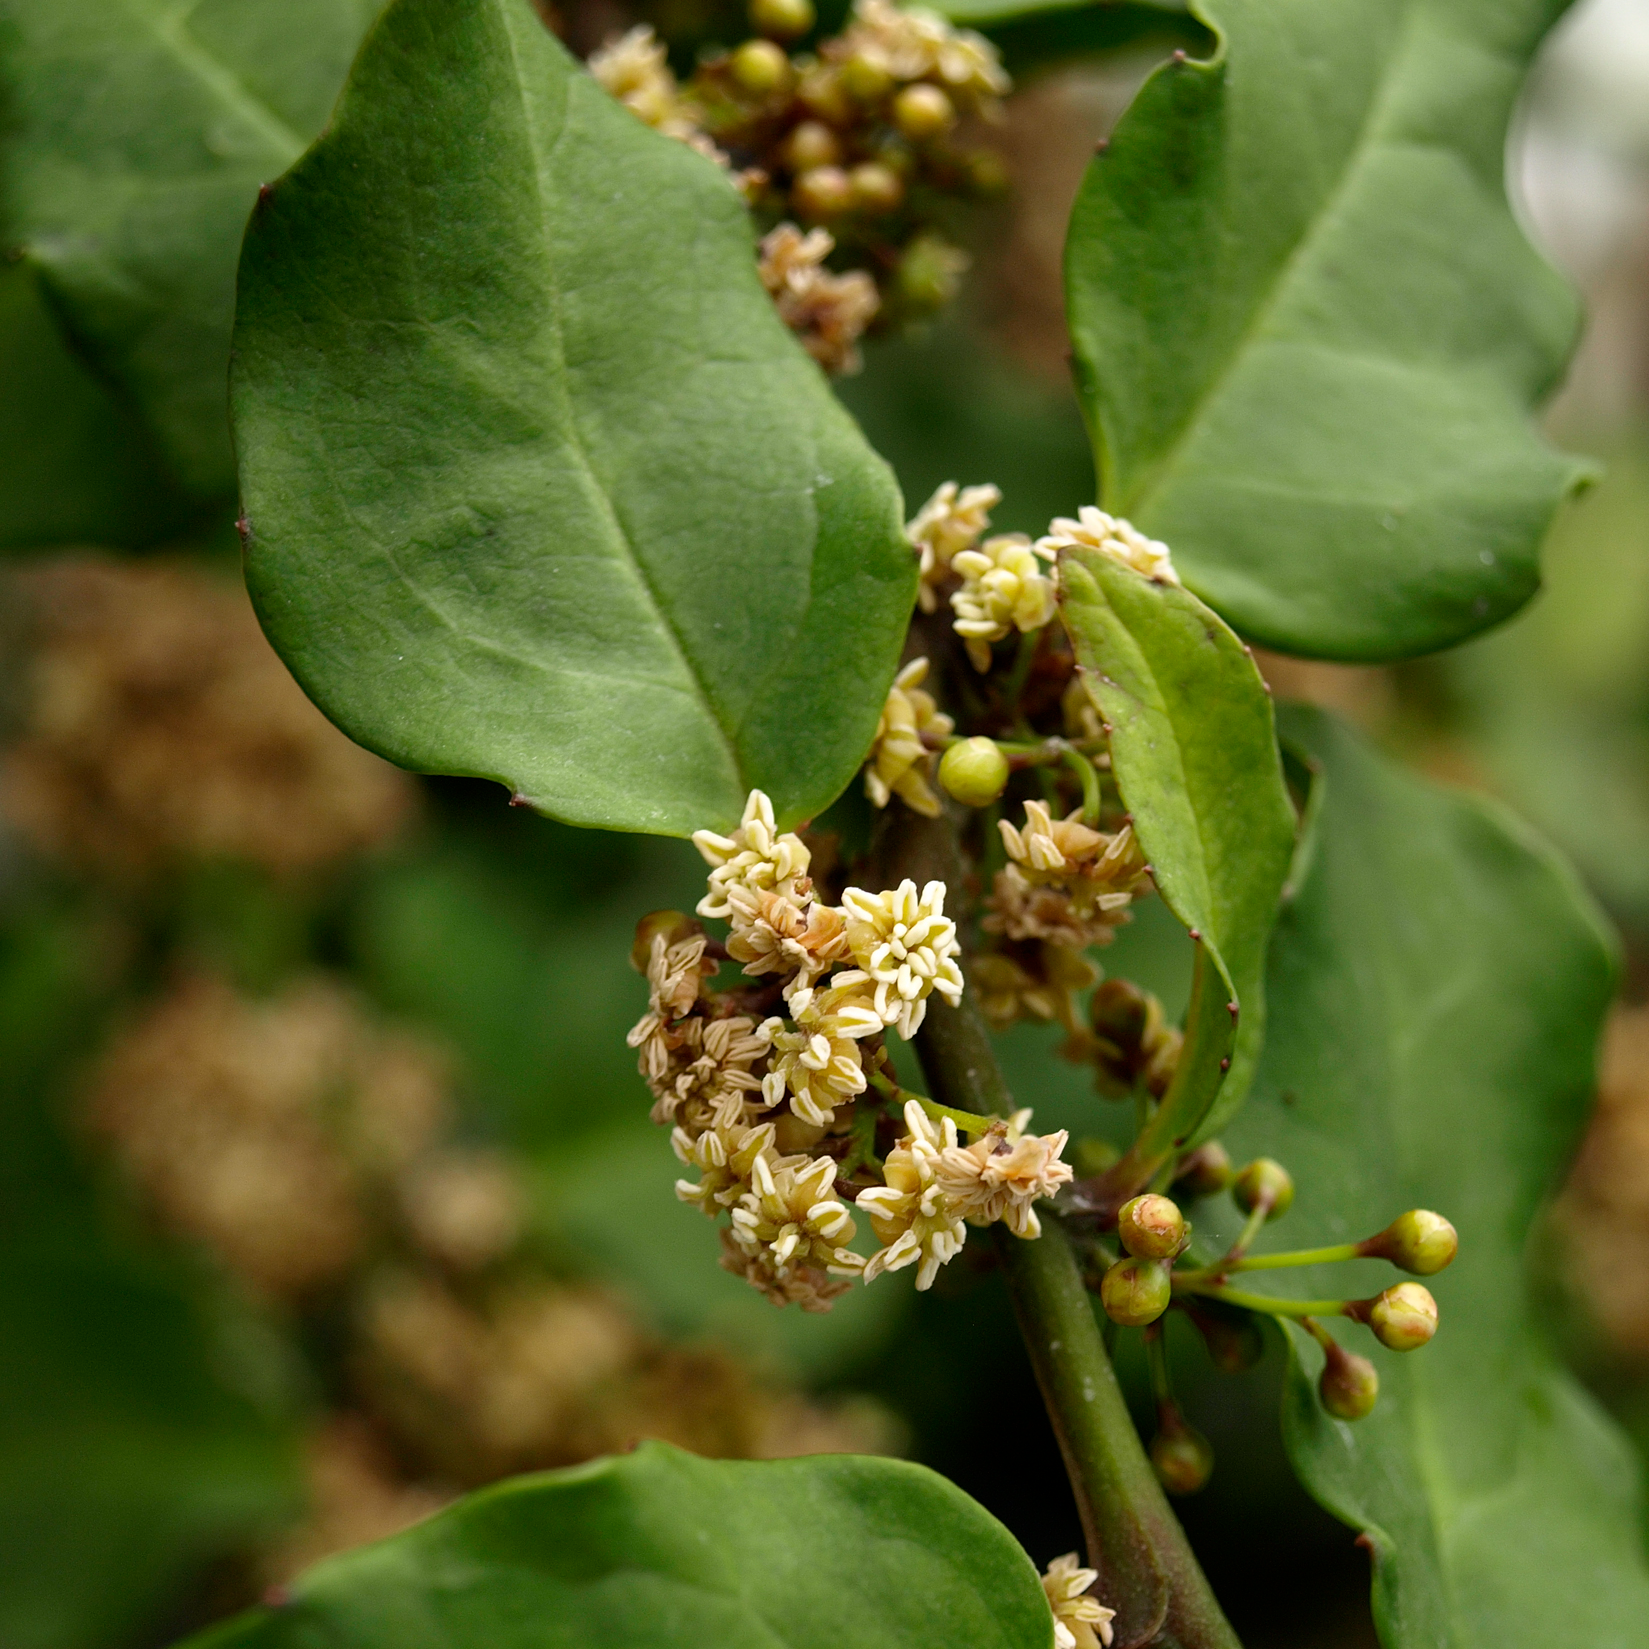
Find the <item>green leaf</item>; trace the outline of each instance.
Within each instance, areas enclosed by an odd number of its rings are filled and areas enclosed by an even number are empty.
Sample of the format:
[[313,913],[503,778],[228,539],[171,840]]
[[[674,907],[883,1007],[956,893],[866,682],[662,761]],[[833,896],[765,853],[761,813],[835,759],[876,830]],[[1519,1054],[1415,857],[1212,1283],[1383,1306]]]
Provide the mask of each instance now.
[[[1268,1044],[1251,1099],[1226,1141],[1235,1153],[1271,1153],[1292,1170],[1299,1190],[1291,1213],[1264,1246],[1287,1248],[1361,1239],[1410,1206],[1435,1208],[1457,1224],[1462,1246],[1453,1267],[1426,1282],[1439,1300],[1442,1327],[1428,1348],[1399,1356],[1347,1324],[1340,1337],[1376,1363],[1383,1388],[1374,1414],[1352,1426],[1327,1418],[1312,1391],[1321,1353],[1305,1345],[1285,1405],[1285,1439],[1304,1484],[1335,1514],[1368,1532],[1375,1562],[1375,1606],[1386,1649],[1579,1649],[1637,1641],[1649,1612],[1649,1572],[1641,1545],[1636,1468],[1624,1440],[1550,1355],[1530,1319],[1523,1253],[1537,1206],[1567,1164],[1590,1103],[1595,1037],[1613,985],[1610,941],[1571,872],[1501,808],[1438,789],[1382,760],[1324,714],[1289,710],[1282,727],[1322,768],[1324,799],[1310,870],[1271,942]],[[1372,1293],[1394,1281],[1391,1268],[1372,1263],[1265,1273],[1265,1288],[1306,1297]]]
[[40,299],[35,273],[24,264],[0,269],[0,459],[0,551],[93,543],[141,547],[179,532],[189,525],[193,511],[166,477],[144,430],[65,348],[56,325]]
[[1201,55],[1209,49],[1210,35],[1189,13],[1187,0],[946,0],[937,8],[953,22],[982,32],[1000,48],[1005,66],[1017,77],[1065,62],[1149,40],[1171,47],[1177,45]]
[[8,107],[8,138],[1,152],[8,242],[33,265],[76,345],[143,414],[180,482],[198,499],[228,495],[235,483],[226,412],[226,382],[236,263],[243,227],[260,185],[285,170],[322,126],[376,0],[10,0],[1,66]]
[[840,1649],[1050,1649],[1052,1618],[1031,1562],[1004,1528],[959,1490],[924,1467],[889,1460],[835,1456],[767,1463],[705,1461],[659,1443],[645,1443],[631,1454],[488,1489],[400,1536],[324,1563],[294,1585],[289,1605],[252,1614],[195,1642],[203,1649],[291,1649],[323,1642],[331,1649],[525,1649]]
[[1503,185],[1505,127],[1528,60],[1565,0],[1199,0],[1193,10],[1221,33],[1213,60],[1168,63],[1149,79],[1104,152],[1091,163],[1072,216],[1066,258],[1069,317],[1104,505],[1169,543],[1185,580],[1245,635],[1288,652],[1347,659],[1388,659],[1443,648],[1508,616],[1535,591],[1539,544],[1556,506],[1584,474],[1581,465],[1542,444],[1529,414],[1556,379],[1576,335],[1577,307],[1563,282],[1526,243],[1508,208]]
[[896,486],[775,313],[757,278],[749,217],[715,165],[640,124],[563,52],[526,0],[397,0],[368,41],[328,134],[257,211],[243,257],[233,398],[248,529],[250,587],[272,641],[317,703],[355,739],[409,768],[498,778],[536,806],[573,823],[678,834],[733,822],[754,785],[790,820],[822,810],[849,780],[870,742],[912,608],[915,573]]
[[[1269,694],[1247,649],[1218,617],[1185,588],[1151,581],[1099,551],[1066,551],[1061,560],[1062,609],[1088,691],[1109,727],[1112,772],[1164,902],[1199,940],[1185,1050],[1176,1079],[1140,1148],[1146,1159],[1200,1132],[1205,1138],[1235,1112],[1246,1093],[1264,1036],[1264,974],[1266,943],[1294,848],[1296,823],[1282,773]],[[1230,1071],[1221,1080],[1221,1063],[1229,1049]],[[1229,1003],[1239,1007],[1234,1039]]]

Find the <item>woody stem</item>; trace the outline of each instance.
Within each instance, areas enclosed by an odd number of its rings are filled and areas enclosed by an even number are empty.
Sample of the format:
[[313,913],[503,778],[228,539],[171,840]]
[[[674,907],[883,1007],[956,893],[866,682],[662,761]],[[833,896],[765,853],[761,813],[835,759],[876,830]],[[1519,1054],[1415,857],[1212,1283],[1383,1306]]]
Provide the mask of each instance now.
[[[1047,1215],[1039,1240],[1022,1240],[997,1227],[997,1247],[1019,1324],[1070,1478],[1101,1602],[1116,1610],[1115,1649],[1174,1644],[1180,1649],[1240,1649],[1156,1479],[1119,1387],[1069,1239],[1057,1217]],[[1013,1105],[975,996],[970,990],[955,1009],[932,997],[916,1046],[930,1090],[951,1109],[979,1114],[1011,1115]],[[945,820],[928,821],[901,809],[878,845],[889,878],[941,879],[958,899],[965,885],[955,833]]]

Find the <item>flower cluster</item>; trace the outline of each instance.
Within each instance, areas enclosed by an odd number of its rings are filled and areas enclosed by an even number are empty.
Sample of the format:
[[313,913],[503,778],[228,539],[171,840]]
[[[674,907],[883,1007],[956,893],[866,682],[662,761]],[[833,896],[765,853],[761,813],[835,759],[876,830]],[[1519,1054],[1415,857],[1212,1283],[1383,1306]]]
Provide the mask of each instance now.
[[[821,43],[817,54],[790,54],[782,44],[812,29],[811,5],[765,6],[756,0],[751,20],[765,36],[703,61],[684,85],[670,71],[663,45],[645,24],[609,41],[588,60],[591,71],[638,119],[698,150],[726,170],[771,233],[763,243],[761,274],[784,319],[828,372],[857,370],[856,340],[874,320],[910,318],[934,312],[951,299],[968,260],[935,232],[935,218],[948,200],[994,195],[1004,182],[1001,161],[991,150],[959,148],[952,137],[963,117],[997,118],[1000,98],[1012,87],[993,46],[976,32],[957,29],[935,12],[873,0],[857,0],[846,31]],[[822,264],[833,253],[844,268],[834,273]]]
[[936,818],[941,803],[929,784],[934,756],[933,749],[953,732],[953,719],[939,711],[935,699],[921,687],[929,671],[926,657],[914,659],[899,671],[889,691],[865,765],[865,789],[875,807],[884,809],[895,794],[917,813]]
[[1052,1561],[1042,1578],[1042,1584],[1054,1617],[1056,1649],[1109,1649],[1113,1639],[1112,1621],[1116,1611],[1100,1604],[1089,1593],[1098,1578],[1098,1570],[1078,1566],[1076,1555],[1073,1551]]
[[[954,1006],[964,991],[955,924],[945,913],[946,887],[938,881],[877,891],[848,886],[838,907],[815,896],[809,847],[794,833],[779,832],[768,797],[752,791],[739,826],[728,836],[700,830],[693,839],[711,869],[698,915],[728,922],[729,936],[718,945],[692,919],[669,912],[643,920],[635,955],[649,982],[649,1008],[628,1037],[654,1097],[653,1120],[671,1125],[675,1154],[697,1177],[678,1181],[678,1195],[715,1219],[726,1214],[723,1263],[777,1303],[824,1311],[852,1278],[917,1265],[921,1289],[963,1245],[966,1225],[1001,1221],[1022,1238],[1040,1234],[1034,1205],[1072,1177],[1061,1156],[1067,1137],[1027,1134],[1025,1112],[1008,1122],[979,1121],[980,1137],[964,1147],[951,1120],[934,1123],[917,1099],[887,1110],[897,1090],[886,1073],[884,1038],[915,1036],[935,994]],[[867,1259],[854,1249],[856,1211],[867,1216],[882,1247]],[[744,964],[739,985],[717,992],[710,983],[722,957]],[[891,1137],[885,1163],[874,1156],[878,1127]]]
[[996,876],[985,928],[1016,940],[1034,940],[1081,949],[1110,942],[1115,927],[1126,921],[1132,899],[1149,888],[1149,874],[1130,824],[1110,835],[1080,822],[1080,808],[1063,820],[1053,820],[1046,802],[1027,800],[1023,828],[1003,819],[998,825],[1010,861]]
[[1180,581],[1173,567],[1168,546],[1144,536],[1127,520],[1109,515],[1093,506],[1082,506],[1077,519],[1057,518],[1052,521],[1048,534],[1038,541],[1037,550],[1053,560],[1063,549],[1076,548],[1098,550],[1155,582],[1178,585]]

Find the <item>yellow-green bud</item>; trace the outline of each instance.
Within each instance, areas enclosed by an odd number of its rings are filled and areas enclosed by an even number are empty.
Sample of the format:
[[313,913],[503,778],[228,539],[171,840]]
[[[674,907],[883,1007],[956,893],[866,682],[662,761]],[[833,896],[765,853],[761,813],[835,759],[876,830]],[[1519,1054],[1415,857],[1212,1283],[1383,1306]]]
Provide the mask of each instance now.
[[994,740],[984,737],[973,737],[951,745],[945,752],[939,765],[939,783],[955,800],[972,807],[984,807],[1001,795],[1009,778],[1009,763]]
[[749,13],[750,22],[759,34],[781,41],[798,38],[812,29],[816,20],[815,8],[811,0],[750,0]]
[[906,248],[898,266],[897,281],[899,296],[912,314],[930,314],[944,308],[955,296],[968,261],[966,255],[934,233],[924,233],[914,238]]
[[1167,1308],[1171,1295],[1170,1268],[1164,1261],[1129,1256],[1111,1266],[1101,1281],[1101,1301],[1108,1315],[1122,1327],[1142,1327],[1156,1320]]
[[1123,1205],[1118,1215],[1118,1237],[1129,1254],[1141,1258],[1164,1260],[1173,1258],[1181,1252],[1189,1238],[1189,1229],[1178,1207],[1168,1197],[1147,1193],[1135,1197]]
[[1450,1222],[1434,1212],[1416,1209],[1402,1214],[1382,1232],[1360,1245],[1361,1251],[1369,1257],[1384,1258],[1401,1269],[1417,1275],[1428,1276],[1439,1272],[1451,1263],[1458,1250],[1458,1234]]
[[753,39],[742,44],[732,55],[729,66],[732,79],[741,90],[753,96],[764,97],[783,91],[789,86],[792,75],[789,59],[781,47],[766,39]]
[[784,163],[792,172],[799,175],[815,168],[837,165],[842,157],[842,148],[836,133],[828,126],[817,120],[805,120],[796,125],[785,140],[781,152]]
[[817,166],[802,173],[795,179],[790,199],[800,217],[809,220],[833,219],[848,211],[852,204],[852,187],[846,172],[835,166]]
[[645,974],[651,957],[652,942],[655,936],[662,935],[668,947],[703,932],[701,924],[687,914],[674,910],[658,910],[644,916],[637,923],[630,956],[631,965],[637,972]]
[[1435,1334],[1438,1324],[1438,1308],[1429,1290],[1417,1283],[1400,1283],[1386,1290],[1366,1305],[1367,1321],[1378,1340],[1388,1348],[1397,1351],[1410,1351],[1427,1344]]
[[996,196],[1005,192],[1010,184],[1008,169],[1002,157],[993,150],[981,149],[968,154],[965,163],[969,185],[975,193],[984,196]]
[[840,125],[847,125],[856,118],[855,108],[842,87],[839,76],[832,66],[817,63],[803,74],[797,88],[797,97],[816,117]]
[[1210,1141],[1194,1150],[1180,1162],[1173,1188],[1184,1197],[1210,1196],[1226,1190],[1232,1183],[1235,1173],[1229,1154],[1218,1141]]
[[1237,1175],[1232,1186],[1232,1196],[1244,1213],[1251,1213],[1263,1206],[1267,1222],[1281,1217],[1291,1206],[1294,1195],[1294,1184],[1288,1172],[1275,1159],[1259,1158],[1246,1165]]
[[909,140],[920,143],[940,136],[954,125],[957,117],[954,105],[942,89],[924,82],[918,82],[903,87],[893,101],[893,118],[895,126]]
[[875,59],[857,53],[841,65],[839,72],[842,86],[849,97],[861,104],[874,104],[886,96],[892,88],[892,78],[886,67]]
[[1346,1421],[1355,1421],[1367,1416],[1376,1404],[1379,1387],[1378,1373],[1369,1360],[1331,1345],[1318,1385],[1319,1396],[1325,1410],[1334,1417]]
[[869,216],[884,216],[896,210],[905,198],[903,181],[890,168],[875,162],[867,162],[854,166],[849,175],[853,191],[854,205],[857,210]]
[[1177,1424],[1160,1430],[1150,1445],[1150,1459],[1159,1479],[1168,1493],[1181,1496],[1195,1493],[1205,1486],[1211,1475],[1214,1463],[1213,1450],[1206,1437],[1180,1419]]

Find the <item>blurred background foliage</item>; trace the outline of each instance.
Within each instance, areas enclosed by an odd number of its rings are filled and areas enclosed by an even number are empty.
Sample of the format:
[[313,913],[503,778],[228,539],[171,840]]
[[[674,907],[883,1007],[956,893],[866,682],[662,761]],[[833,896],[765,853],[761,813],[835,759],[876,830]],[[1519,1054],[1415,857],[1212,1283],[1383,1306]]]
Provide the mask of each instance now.
[[[951,1267],[928,1296],[893,1276],[820,1318],[779,1312],[715,1266],[715,1233],[670,1193],[676,1170],[623,1039],[645,998],[627,957],[637,916],[695,900],[703,869],[686,843],[575,831],[510,807],[496,786],[404,776],[350,745],[309,706],[262,640],[239,585],[230,499],[208,506],[177,488],[139,422],[73,353],[28,264],[0,270],[0,1100],[0,1647],[144,1649],[247,1602],[320,1554],[389,1532],[476,1483],[661,1436],[713,1455],[759,1457],[836,1448],[907,1453],[944,1471],[1006,1520],[1040,1563],[1078,1543],[1074,1509],[998,1284],[984,1265]],[[1649,1447],[1649,21],[1639,0],[1584,0],[1543,54],[1507,162],[1529,231],[1587,293],[1591,320],[1572,374],[1548,415],[1556,438],[1608,464],[1552,534],[1544,593],[1511,624],[1452,655],[1376,671],[1267,659],[1277,692],[1330,705],[1428,773],[1500,794],[1570,853],[1623,931],[1627,962],[1596,1123],[1541,1246],[1551,1329],[1593,1386]],[[917,503],[944,479],[999,483],[1001,527],[1033,531],[1092,495],[1089,451],[1068,382],[1059,270],[1065,216],[1085,162],[1153,61],[1200,36],[1170,9],[1102,5],[1015,27],[1007,54],[1026,74],[998,133],[1015,187],[974,223],[974,263],[959,307],[921,334],[875,344],[840,392]],[[1184,1404],[1213,1441],[1220,1467],[1183,1515],[1240,1632],[1254,1646],[1371,1644],[1363,1554],[1293,1483],[1276,1437],[1280,1355],[1239,1376],[1217,1376],[1189,1330],[1176,1348]],[[709,0],[566,0],[554,20],[581,52],[643,16],[681,58],[742,33],[738,10]],[[1011,1077],[1044,1126],[1103,1136],[1123,1120],[1051,1053],[1056,1032],[1021,1026],[1004,1039]],[[1106,960],[1181,1011],[1188,977],[1184,935],[1149,905]],[[1270,1602],[1285,1576],[1298,1603],[1280,1620]]]

